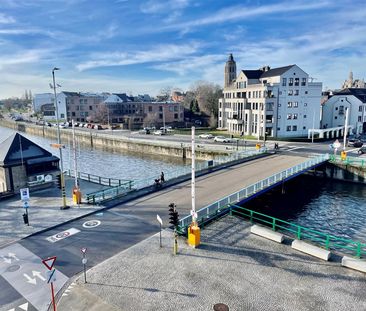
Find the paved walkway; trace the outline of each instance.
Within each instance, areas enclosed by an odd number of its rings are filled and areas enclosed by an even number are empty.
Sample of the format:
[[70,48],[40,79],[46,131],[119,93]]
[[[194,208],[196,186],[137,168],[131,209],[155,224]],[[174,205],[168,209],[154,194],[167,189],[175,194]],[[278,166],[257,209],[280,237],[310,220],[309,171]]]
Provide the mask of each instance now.
[[67,289],[58,304],[58,311],[87,310],[122,311],[173,310],[213,310],[213,305],[217,303],[227,304],[231,310],[270,310],[293,311],[312,310],[323,311],[366,310],[366,298],[364,294],[366,290],[365,275],[356,271],[341,267],[339,262],[325,262],[293,250],[288,244],[279,244],[251,234],[248,223],[231,216],[228,216],[202,230],[202,243],[198,249],[189,248],[183,239],[179,239],[179,255],[172,256],[172,231],[163,231],[163,248],[159,249],[159,234],[155,235],[105,261],[87,272],[87,285],[82,275]]
[[[66,178],[66,192],[67,204],[72,208],[64,210],[59,210],[62,203],[60,189],[54,187],[30,193],[30,198],[28,211],[29,217],[29,226],[24,224],[22,215],[25,211],[22,203],[20,199],[20,195],[2,200],[0,202],[0,247],[34,233],[62,223],[102,208],[102,206],[82,204],[78,206],[73,204],[71,196],[74,181],[70,178]],[[80,181],[80,186],[83,193],[88,193],[108,187],[83,181]]]

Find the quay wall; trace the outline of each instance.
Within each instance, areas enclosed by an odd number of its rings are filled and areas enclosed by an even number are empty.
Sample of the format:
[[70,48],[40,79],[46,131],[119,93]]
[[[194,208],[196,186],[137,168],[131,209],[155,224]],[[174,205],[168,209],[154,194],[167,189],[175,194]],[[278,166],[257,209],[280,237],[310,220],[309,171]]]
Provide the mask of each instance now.
[[[131,138],[105,134],[96,130],[87,131],[83,131],[75,129],[75,135],[78,142],[85,147],[105,150],[122,151],[129,151],[139,153],[160,155],[184,158],[191,158],[191,149],[186,142],[184,145],[176,142],[153,141],[149,142]],[[17,131],[29,134],[43,137],[57,140],[57,127],[52,127],[35,125],[30,123],[17,122],[3,119],[0,119],[0,126],[8,127]],[[220,156],[228,155],[228,152],[221,151],[207,150],[196,148],[195,153],[197,160],[210,160]],[[61,142],[72,141],[72,133],[71,129],[60,129]]]

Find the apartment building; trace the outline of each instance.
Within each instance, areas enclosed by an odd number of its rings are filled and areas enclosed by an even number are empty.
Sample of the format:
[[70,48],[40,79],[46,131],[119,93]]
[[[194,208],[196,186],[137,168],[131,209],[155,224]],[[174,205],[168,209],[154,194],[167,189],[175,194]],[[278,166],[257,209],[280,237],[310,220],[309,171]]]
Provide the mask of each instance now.
[[256,137],[270,136],[275,137],[306,137],[309,129],[320,127],[320,106],[322,87],[322,83],[312,81],[308,74],[296,65],[291,65],[272,69],[268,66],[255,70],[241,70],[237,76],[236,63],[231,53],[225,66],[223,98],[219,99],[219,108],[218,125],[219,129],[227,129],[230,133],[243,134]]

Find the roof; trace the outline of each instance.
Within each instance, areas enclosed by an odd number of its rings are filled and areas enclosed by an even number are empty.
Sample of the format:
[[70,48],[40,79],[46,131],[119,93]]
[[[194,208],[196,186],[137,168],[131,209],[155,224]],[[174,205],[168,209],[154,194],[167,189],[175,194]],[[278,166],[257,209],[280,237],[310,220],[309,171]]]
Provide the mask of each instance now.
[[275,76],[279,76],[286,72],[294,66],[296,65],[287,65],[289,66],[280,67],[271,69],[267,71],[263,72],[263,73],[260,78],[263,78]]
[[60,92],[66,95],[67,96],[77,96],[81,95],[77,92],[76,92],[62,91],[64,92]]
[[335,92],[334,95],[352,95],[354,96],[364,103],[366,103],[366,88],[345,88],[347,89],[343,89],[340,91]]
[[125,102],[129,101],[133,101],[134,99],[135,98],[126,95],[126,93],[116,94],[118,93],[114,93],[112,94],[117,96]]
[[248,79],[257,79],[264,78],[268,77],[279,76],[286,72],[294,66],[296,65],[289,65],[287,66],[270,69],[266,71],[263,70],[265,69],[251,70],[242,70],[242,71]]
[[46,150],[18,133],[14,133],[0,144],[0,165],[5,166],[19,165],[27,161],[32,159],[36,159],[47,158],[52,157],[52,154]]

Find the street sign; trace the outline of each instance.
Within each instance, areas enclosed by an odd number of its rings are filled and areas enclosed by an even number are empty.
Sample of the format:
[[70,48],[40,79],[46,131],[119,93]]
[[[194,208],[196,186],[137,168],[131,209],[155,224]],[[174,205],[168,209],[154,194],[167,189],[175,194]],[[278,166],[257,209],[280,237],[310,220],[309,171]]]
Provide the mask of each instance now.
[[21,190],[20,188],[21,201],[28,201],[30,199],[29,192],[29,188],[22,188]]
[[192,210],[191,209],[190,213],[193,218],[197,219],[198,215],[197,216],[197,212],[196,212]]
[[85,265],[87,264],[87,258],[82,258],[82,264]]
[[84,255],[86,253],[87,249],[88,248],[81,248],[81,251]]
[[46,259],[42,260],[42,263],[46,266],[48,270],[52,270],[53,267],[57,257],[55,256],[51,257],[50,257]]
[[56,281],[56,269],[52,269],[52,270],[47,271],[47,283],[51,283]]
[[162,226],[163,224],[162,220],[159,215],[157,215],[157,220]]
[[23,204],[23,208],[28,209],[29,207],[29,202],[28,201],[24,201]]

